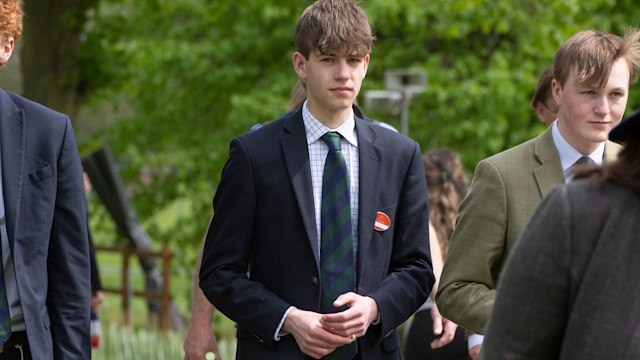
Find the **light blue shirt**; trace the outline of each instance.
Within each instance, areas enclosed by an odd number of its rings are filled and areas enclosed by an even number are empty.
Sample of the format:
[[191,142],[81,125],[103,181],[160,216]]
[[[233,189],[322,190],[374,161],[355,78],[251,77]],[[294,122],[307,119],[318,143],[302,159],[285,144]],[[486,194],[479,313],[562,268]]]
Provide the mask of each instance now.
[[[571,182],[573,178],[572,167],[583,155],[566,141],[558,129],[557,120],[552,123],[552,134],[555,146],[559,156],[566,183]],[[588,156],[596,165],[601,165],[603,161],[605,142],[601,142],[594,152],[583,156]]]

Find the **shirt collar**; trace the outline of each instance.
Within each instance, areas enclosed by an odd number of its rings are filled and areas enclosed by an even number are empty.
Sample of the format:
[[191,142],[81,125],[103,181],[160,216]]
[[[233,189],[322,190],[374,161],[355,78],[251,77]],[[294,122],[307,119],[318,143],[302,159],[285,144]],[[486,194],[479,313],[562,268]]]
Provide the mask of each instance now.
[[318,140],[326,133],[331,131],[338,133],[352,145],[357,147],[358,143],[355,128],[355,122],[353,108],[349,113],[345,121],[337,129],[331,129],[323,124],[312,115],[308,109],[307,102],[306,100],[303,105],[302,112],[303,120],[305,128],[307,140],[307,143],[310,144]]
[[[583,155],[567,142],[558,129],[557,120],[552,123],[552,134],[555,145],[559,155],[563,171],[565,171],[575,164],[575,162],[583,156]],[[587,155],[589,157],[598,165],[602,164],[604,154],[605,142],[602,142],[593,152]]]

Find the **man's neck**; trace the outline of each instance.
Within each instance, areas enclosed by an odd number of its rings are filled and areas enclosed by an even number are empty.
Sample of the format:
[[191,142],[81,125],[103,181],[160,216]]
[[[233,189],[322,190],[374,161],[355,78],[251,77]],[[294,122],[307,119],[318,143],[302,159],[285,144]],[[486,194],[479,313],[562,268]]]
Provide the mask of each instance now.
[[341,126],[346,121],[353,111],[351,107],[344,109],[340,109],[338,110],[322,108],[317,106],[314,107],[312,104],[308,103],[308,110],[313,116],[315,118],[324,125],[331,129],[335,129]]

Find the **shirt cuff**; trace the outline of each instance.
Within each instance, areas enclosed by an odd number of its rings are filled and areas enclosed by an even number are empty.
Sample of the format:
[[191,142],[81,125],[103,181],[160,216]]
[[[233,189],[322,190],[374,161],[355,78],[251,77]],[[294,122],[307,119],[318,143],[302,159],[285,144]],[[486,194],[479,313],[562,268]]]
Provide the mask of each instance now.
[[289,334],[289,333],[285,331],[281,331],[281,329],[284,323],[289,312],[293,309],[294,309],[294,306],[290,306],[285,312],[283,315],[279,324],[275,331],[273,339],[278,342],[282,336],[285,336]]
[[483,335],[475,334],[470,334],[468,337],[468,349],[470,349],[477,345],[479,345],[483,343],[484,337]]

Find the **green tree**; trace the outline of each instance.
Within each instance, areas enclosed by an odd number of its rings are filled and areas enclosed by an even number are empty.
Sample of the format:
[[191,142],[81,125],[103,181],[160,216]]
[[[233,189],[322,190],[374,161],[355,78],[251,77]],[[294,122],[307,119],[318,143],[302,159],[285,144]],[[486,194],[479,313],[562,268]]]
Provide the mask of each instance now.
[[[79,52],[91,67],[90,88],[110,90],[94,93],[113,104],[119,116],[117,122],[82,145],[82,151],[87,152],[106,142],[110,146],[117,159],[136,211],[153,239],[170,245],[178,252],[176,272],[190,277],[197,249],[212,212],[211,201],[225,160],[230,139],[248,130],[252,124],[271,120],[283,112],[289,92],[295,81],[290,59],[293,48],[293,30],[298,13],[311,1],[242,0],[232,1],[194,0],[103,0],[88,12]],[[410,113],[411,135],[426,149],[448,145],[460,152],[467,168],[471,170],[480,159],[531,138],[543,130],[528,107],[528,102],[539,74],[550,64],[559,45],[575,32],[590,28],[596,28],[620,34],[629,26],[636,25],[640,9],[630,0],[555,1],[549,0],[458,0],[371,0],[363,2],[378,38],[363,91],[382,88],[384,69],[414,66],[426,70],[429,77],[428,90],[414,98]],[[387,114],[366,112],[372,117],[397,125],[397,119]],[[629,108],[636,109],[640,103],[635,90],[630,97]]]

